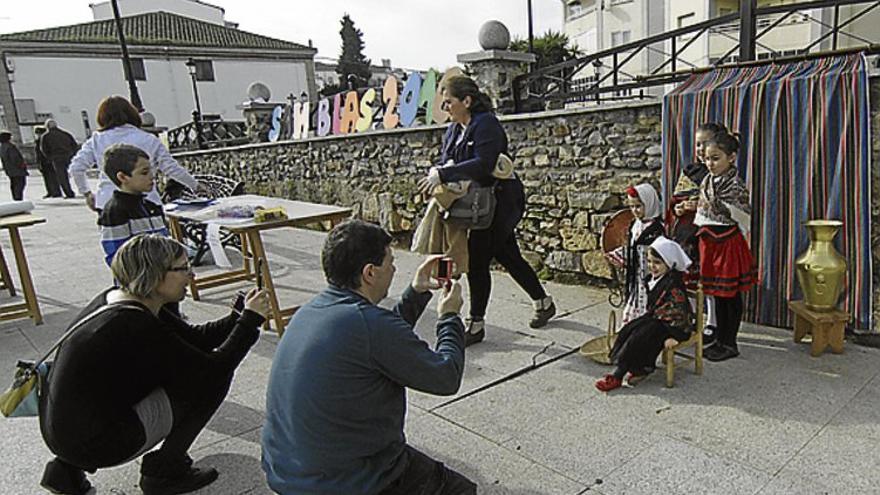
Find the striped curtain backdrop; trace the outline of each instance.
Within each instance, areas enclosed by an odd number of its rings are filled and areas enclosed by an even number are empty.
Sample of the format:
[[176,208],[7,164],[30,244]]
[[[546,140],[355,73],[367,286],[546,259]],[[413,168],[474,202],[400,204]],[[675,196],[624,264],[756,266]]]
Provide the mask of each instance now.
[[748,294],[745,319],[760,324],[789,327],[793,324],[786,301],[804,297],[796,279],[794,262],[810,243],[803,222],[810,219],[840,219],[844,224],[834,243],[848,263],[848,274],[841,305],[853,315],[852,326],[859,330],[872,330],[872,277],[870,242],[870,125],[866,61],[861,53],[802,61],[797,63],[721,69],[694,75],[663,97],[663,197],[667,204],[682,166],[695,160],[694,136],[696,127],[703,122],[717,121],[740,134],[741,148],[737,158],[738,170],[751,192],[752,214],[751,248],[757,264],[759,284]]

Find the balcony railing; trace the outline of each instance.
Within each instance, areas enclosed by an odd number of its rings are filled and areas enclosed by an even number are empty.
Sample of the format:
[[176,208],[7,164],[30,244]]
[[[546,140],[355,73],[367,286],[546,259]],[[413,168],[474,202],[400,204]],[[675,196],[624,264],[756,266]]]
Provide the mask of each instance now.
[[[761,51],[756,58],[780,60],[791,57],[793,47],[798,51],[794,58],[822,55],[838,51],[839,40],[843,37],[854,41],[845,51],[859,50],[869,53],[880,53],[880,30],[871,30],[874,40],[844,30],[870,12],[880,12],[880,0],[819,0],[763,7],[754,10],[756,33],[752,39],[739,39],[740,16],[738,12],[628,43],[579,58],[539,69],[517,77],[513,82],[515,112],[542,110],[587,102],[599,103],[624,98],[654,98],[653,94],[662,94],[662,86],[683,81],[695,71],[732,62],[739,52],[741,43],[752,43]],[[797,47],[770,46],[768,33],[807,22],[820,26],[824,34]],[[716,52],[701,54],[702,59],[694,60],[692,54],[708,39],[718,40],[722,38],[729,40]],[[815,9],[831,9],[831,23],[814,17]],[[846,20],[839,19],[842,6],[857,6]],[[649,67],[643,59],[657,58],[661,58]],[[653,92],[647,89],[660,87]]]

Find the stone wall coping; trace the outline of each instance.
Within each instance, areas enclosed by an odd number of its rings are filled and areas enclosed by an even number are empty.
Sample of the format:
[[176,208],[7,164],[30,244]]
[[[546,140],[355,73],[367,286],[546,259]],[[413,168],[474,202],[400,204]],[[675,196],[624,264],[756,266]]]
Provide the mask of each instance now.
[[488,61],[509,61],[521,63],[533,63],[537,60],[535,54],[503,50],[490,49],[476,52],[465,53],[457,55],[457,62],[468,63]]
[[[201,156],[228,152],[261,149],[303,143],[311,143],[350,139],[361,139],[382,136],[391,136],[422,132],[430,132],[446,128],[448,124],[444,123],[407,128],[397,128],[390,130],[381,129],[347,134],[331,135],[321,137],[315,136],[301,139],[262,143],[255,143],[205,150],[198,150],[172,153],[176,157]],[[637,101],[606,104],[582,108],[570,109],[564,109],[499,116],[500,122],[516,122],[525,120],[544,119],[606,111],[656,106],[661,104],[656,101]]]

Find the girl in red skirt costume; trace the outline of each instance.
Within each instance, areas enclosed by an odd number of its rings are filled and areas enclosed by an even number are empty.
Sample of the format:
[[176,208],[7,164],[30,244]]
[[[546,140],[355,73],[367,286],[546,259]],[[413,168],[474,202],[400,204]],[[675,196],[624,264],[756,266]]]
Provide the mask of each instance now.
[[[699,228],[694,223],[699,197],[699,188],[708,173],[705,163],[705,144],[714,139],[716,135],[728,134],[727,128],[722,124],[715,122],[705,122],[697,127],[695,135],[695,149],[696,161],[684,166],[677,180],[667,215],[667,230],[671,239],[679,243],[690,258],[694,261],[684,278],[688,290],[696,291],[699,278],[699,256],[697,232]],[[705,345],[714,342],[717,323],[714,307],[714,298],[708,295],[705,299],[706,323],[703,330]]]
[[751,252],[743,234],[750,228],[750,209],[749,194],[734,165],[739,147],[737,138],[724,132],[706,143],[705,162],[710,174],[701,182],[698,206],[694,222],[699,228],[697,235],[699,240],[700,276],[705,294],[714,296],[717,319],[717,336],[714,342],[704,350],[704,356],[711,361],[722,361],[740,355],[736,341],[743,312],[743,301],[741,293],[747,291],[755,282],[755,274]]

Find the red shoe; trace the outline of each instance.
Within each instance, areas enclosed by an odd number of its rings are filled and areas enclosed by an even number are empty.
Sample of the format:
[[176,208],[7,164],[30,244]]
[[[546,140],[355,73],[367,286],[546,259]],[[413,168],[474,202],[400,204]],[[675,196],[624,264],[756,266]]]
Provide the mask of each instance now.
[[599,391],[607,392],[615,389],[621,387],[622,383],[621,379],[618,378],[611,374],[607,374],[605,377],[595,382],[595,386]]

